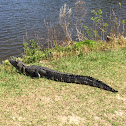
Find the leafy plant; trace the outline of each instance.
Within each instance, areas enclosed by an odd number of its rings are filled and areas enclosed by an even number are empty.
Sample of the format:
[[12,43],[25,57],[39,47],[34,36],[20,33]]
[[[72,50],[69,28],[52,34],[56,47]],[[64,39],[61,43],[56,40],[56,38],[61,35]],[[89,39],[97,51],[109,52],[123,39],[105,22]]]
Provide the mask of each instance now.
[[[92,10],[94,11],[90,11],[95,15],[90,19],[93,21],[94,27],[94,31],[93,29],[95,40],[99,38],[101,35],[101,40],[104,40],[104,35],[107,30],[108,24],[103,21],[102,13],[103,15],[103,13],[101,9],[97,10],[99,11]],[[98,31],[102,31],[101,32],[99,36]]]
[[34,41],[34,39],[31,39],[29,43],[25,42],[23,43],[24,49],[24,51],[25,55],[30,56],[34,55],[36,52],[36,51],[40,50],[40,47],[37,42]]
[[96,46],[98,42],[97,42],[93,40],[87,40],[83,43],[86,45],[91,48],[95,47]]
[[40,50],[40,47],[37,42],[32,39],[31,39],[29,43],[27,42],[23,43],[24,48],[24,52],[23,59],[24,61],[29,63],[30,61],[30,63],[35,62],[39,60],[46,55]]
[[107,23],[103,21],[102,13],[103,13],[101,9],[97,10],[99,11],[93,10],[90,12],[93,13],[93,17],[92,15],[91,19],[93,22],[93,27],[91,27],[89,28],[88,26],[84,25],[84,29],[86,32],[86,37],[87,35],[89,39],[91,39],[100,40],[98,39],[104,40],[105,38],[105,34],[107,31],[108,24]]
[[79,41],[81,42],[76,42],[75,45],[76,50],[77,49],[81,48],[84,44],[84,41]]
[[76,42],[75,44],[75,48],[77,49],[81,49],[83,46],[86,46],[90,48],[91,49],[95,48],[98,43],[99,42],[97,42],[93,40],[87,40],[85,41]]

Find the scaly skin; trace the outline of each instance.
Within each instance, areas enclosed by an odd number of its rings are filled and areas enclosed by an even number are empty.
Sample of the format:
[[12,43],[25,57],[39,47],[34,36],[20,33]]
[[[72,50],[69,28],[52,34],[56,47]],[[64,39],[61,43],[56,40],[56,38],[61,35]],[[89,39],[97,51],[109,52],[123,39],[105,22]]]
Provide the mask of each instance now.
[[54,80],[57,81],[70,83],[83,84],[99,88],[109,91],[114,92],[119,92],[115,90],[101,81],[100,81],[89,76],[85,76],[73,74],[64,73],[56,71],[53,70],[46,67],[38,66],[36,65],[28,66],[23,63],[24,62],[18,61],[9,60],[10,63],[21,72],[26,75],[33,77],[39,77],[39,78],[44,76],[45,77],[48,79]]

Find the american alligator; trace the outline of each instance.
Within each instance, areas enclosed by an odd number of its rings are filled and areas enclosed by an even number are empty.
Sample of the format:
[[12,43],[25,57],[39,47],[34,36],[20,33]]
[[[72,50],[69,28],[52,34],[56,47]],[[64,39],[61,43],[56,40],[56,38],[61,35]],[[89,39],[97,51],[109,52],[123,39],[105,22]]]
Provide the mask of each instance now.
[[33,77],[37,77],[39,78],[44,76],[45,77],[48,79],[50,79],[56,81],[65,82],[70,83],[83,84],[99,88],[109,91],[114,92],[119,92],[115,90],[101,81],[100,81],[89,76],[85,76],[73,74],[71,74],[55,71],[46,67],[34,65],[30,66],[25,65],[24,63],[20,61],[10,60],[9,61],[10,63],[21,72],[26,75]]

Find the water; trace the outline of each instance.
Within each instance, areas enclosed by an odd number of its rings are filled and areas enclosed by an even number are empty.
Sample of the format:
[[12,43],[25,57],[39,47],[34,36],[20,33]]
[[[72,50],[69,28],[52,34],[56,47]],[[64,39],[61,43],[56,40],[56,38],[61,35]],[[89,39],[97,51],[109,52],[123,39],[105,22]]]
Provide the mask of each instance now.
[[[37,33],[41,38],[41,43],[46,42],[47,40],[47,28],[45,27],[44,20],[52,24],[58,24],[59,22],[59,11],[61,6],[65,3],[70,7],[74,7],[75,5],[76,0],[75,1],[71,0],[0,0],[0,61],[1,61],[12,56],[20,56],[23,52],[23,38],[26,34],[27,32],[28,36],[27,36],[30,40],[30,38],[34,38]],[[122,0],[85,0],[87,12],[87,16],[85,17],[86,23],[86,24],[90,23],[90,19],[91,15],[89,15],[89,12],[94,9],[102,9],[103,12],[109,13],[111,8],[115,10],[115,12],[119,12],[119,8],[118,3],[121,2],[122,4],[122,9],[121,16],[126,19],[126,1]]]

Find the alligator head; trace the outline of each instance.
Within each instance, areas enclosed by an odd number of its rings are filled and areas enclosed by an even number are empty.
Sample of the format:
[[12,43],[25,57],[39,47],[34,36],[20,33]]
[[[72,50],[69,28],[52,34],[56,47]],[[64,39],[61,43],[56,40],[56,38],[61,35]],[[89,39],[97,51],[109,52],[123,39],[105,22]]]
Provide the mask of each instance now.
[[10,63],[17,69],[21,72],[25,73],[25,69],[27,66],[22,62],[18,60],[19,61],[9,60]]

